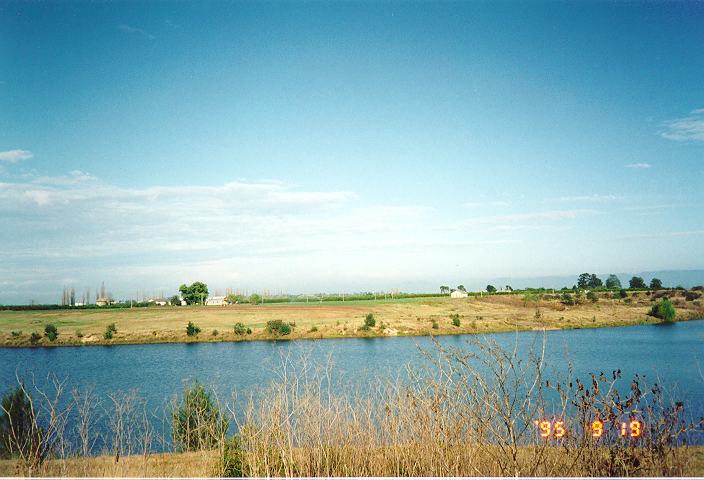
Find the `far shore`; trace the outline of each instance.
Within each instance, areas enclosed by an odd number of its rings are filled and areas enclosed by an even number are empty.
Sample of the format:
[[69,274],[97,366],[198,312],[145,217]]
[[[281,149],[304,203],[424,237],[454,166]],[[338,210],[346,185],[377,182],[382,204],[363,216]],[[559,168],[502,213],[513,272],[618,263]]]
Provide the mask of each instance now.
[[[565,305],[555,296],[548,295],[541,298],[527,298],[520,294],[462,298],[439,297],[302,304],[237,305],[223,306],[158,307],[121,309],[0,311],[0,347],[43,347],[253,341],[358,338],[499,333],[517,331],[598,328],[661,323],[659,319],[648,315],[657,295],[644,292],[629,292],[628,298],[614,299],[611,292],[603,292],[597,302],[582,299],[578,305]],[[704,319],[704,307],[701,300],[688,301],[676,294],[672,299],[677,311],[677,321]],[[279,335],[267,332],[267,321],[280,320],[293,326],[290,335]],[[58,329],[58,338],[51,342],[44,334],[46,324],[53,324]],[[185,330],[189,320],[201,330],[196,336],[188,336]],[[369,312],[374,316],[375,325],[367,330],[361,329]],[[114,324],[117,330],[112,339],[106,339],[104,334],[109,324]],[[252,332],[237,334],[233,326],[238,323]],[[30,335],[34,332],[38,334],[33,341]]]

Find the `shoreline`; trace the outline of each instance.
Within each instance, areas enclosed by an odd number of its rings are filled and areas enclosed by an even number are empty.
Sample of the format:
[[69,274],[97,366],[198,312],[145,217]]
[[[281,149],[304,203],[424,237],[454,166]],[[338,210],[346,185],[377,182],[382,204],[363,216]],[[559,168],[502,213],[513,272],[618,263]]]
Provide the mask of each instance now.
[[[555,327],[533,328],[517,326],[513,328],[497,328],[479,332],[462,330],[454,331],[418,333],[399,333],[392,335],[386,335],[381,332],[365,333],[354,332],[348,335],[313,336],[304,334],[280,336],[272,335],[247,336],[231,338],[214,338],[205,336],[191,340],[181,338],[127,339],[102,340],[91,342],[70,342],[33,344],[29,343],[19,344],[0,344],[0,348],[16,349],[25,348],[36,349],[49,348],[112,347],[142,345],[156,345],[226,343],[255,342],[275,342],[335,340],[356,339],[383,339],[405,337],[438,337],[468,335],[476,335],[549,331],[588,330],[606,328],[614,328],[631,327],[647,325],[657,325],[668,326],[661,321],[653,317],[648,318],[636,323],[625,320],[604,324]],[[704,316],[695,315],[685,318],[679,318],[674,324],[684,322],[704,320]]]
[[[630,292],[629,296],[616,299],[612,293],[602,293],[597,300],[565,304],[557,295],[545,295],[539,298],[517,295],[470,297],[464,299],[438,298],[422,298],[308,305],[289,304],[170,307],[119,309],[0,311],[0,348],[57,348],[61,347],[212,343],[252,341],[276,341],[433,336],[615,327],[661,323],[659,319],[649,315],[653,306],[666,292]],[[681,294],[672,298],[679,322],[704,318],[704,301],[688,300]],[[289,335],[280,335],[272,326],[288,324]],[[197,336],[187,335],[187,324],[198,328]],[[58,337],[51,342],[45,333],[49,326]],[[372,326],[364,326],[370,314]]]

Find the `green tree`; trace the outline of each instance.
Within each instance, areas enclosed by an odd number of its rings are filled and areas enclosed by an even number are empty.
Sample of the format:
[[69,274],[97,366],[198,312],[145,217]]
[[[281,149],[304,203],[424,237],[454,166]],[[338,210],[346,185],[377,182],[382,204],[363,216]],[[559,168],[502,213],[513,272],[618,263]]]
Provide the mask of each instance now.
[[450,289],[449,286],[440,286],[440,293],[443,294],[448,294],[450,293]]
[[642,277],[634,276],[633,276],[629,282],[630,289],[631,288],[646,288],[646,285]]
[[675,307],[669,299],[665,298],[653,306],[651,310],[650,315],[663,320],[663,323],[674,323],[676,318],[676,314]]
[[598,288],[603,286],[603,283],[601,279],[595,274],[591,274],[589,282],[589,287],[592,288]]
[[650,283],[650,284],[649,288],[655,290],[659,290],[663,288],[663,285],[661,280],[657,278],[653,278]]
[[458,285],[457,288],[457,290],[464,292],[466,292],[466,289],[464,285]]
[[622,288],[622,286],[620,280],[616,275],[612,274],[610,274],[607,279],[606,282],[606,288],[613,289],[618,288],[618,289]]
[[254,305],[261,303],[261,296],[258,294],[255,293],[251,294],[249,298],[249,302]]
[[493,287],[495,286],[489,284],[489,285],[486,286],[486,291],[490,293],[493,293],[497,291],[496,287]]
[[227,422],[221,413],[219,408],[213,400],[211,392],[197,381],[193,386],[185,388],[181,402],[172,408],[172,432],[175,445],[177,451],[194,451],[214,448],[223,441],[228,427]]
[[589,288],[592,277],[592,275],[588,273],[583,273],[579,275],[577,283],[577,287],[581,289],[585,289]]
[[20,384],[20,386],[10,391],[2,397],[0,412],[0,458],[9,458],[18,454],[37,466],[42,462],[47,452],[47,446],[44,440],[45,433],[43,429],[38,426],[35,412],[33,408],[31,399],[25,389],[24,384]]
[[243,303],[245,300],[244,296],[232,293],[231,293],[226,296],[226,299],[228,303],[233,304]]
[[171,305],[181,305],[181,301],[179,296],[178,295],[174,295],[168,299]]
[[58,331],[55,325],[51,324],[47,324],[45,327],[45,336],[52,342],[56,340],[58,336]]
[[188,305],[200,304],[204,304],[209,294],[207,285],[202,282],[198,281],[193,283],[189,286],[182,284],[179,288],[182,297]]
[[201,330],[198,326],[196,326],[193,322],[189,321],[186,330],[187,336],[195,336],[199,334]]

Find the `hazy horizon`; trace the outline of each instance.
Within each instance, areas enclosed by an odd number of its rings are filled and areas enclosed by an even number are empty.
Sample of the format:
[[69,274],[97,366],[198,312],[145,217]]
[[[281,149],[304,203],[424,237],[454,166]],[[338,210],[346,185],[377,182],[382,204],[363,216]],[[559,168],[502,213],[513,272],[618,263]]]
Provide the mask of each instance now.
[[0,223],[0,304],[59,301],[63,286],[94,290],[101,281],[120,298],[138,291],[174,293],[180,284],[201,280],[214,289],[326,292],[397,289],[415,291],[494,278],[528,278],[575,275],[581,272],[635,272],[704,269],[700,248],[704,234],[704,91],[701,86],[704,75],[704,2],[632,3],[505,2],[427,3],[254,3],[236,2],[0,3]]

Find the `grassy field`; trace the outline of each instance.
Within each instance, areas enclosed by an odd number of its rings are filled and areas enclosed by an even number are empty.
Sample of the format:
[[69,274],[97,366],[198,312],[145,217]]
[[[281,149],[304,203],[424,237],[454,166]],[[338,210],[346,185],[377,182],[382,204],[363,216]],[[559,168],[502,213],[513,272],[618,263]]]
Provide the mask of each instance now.
[[[611,299],[610,294],[602,294],[598,302],[585,301],[580,305],[566,306],[556,299],[527,300],[521,295],[497,295],[462,299],[438,298],[422,298],[293,304],[168,307],[116,309],[22,311],[0,311],[0,346],[30,346],[30,333],[35,332],[43,336],[34,344],[41,346],[190,342],[259,340],[270,339],[333,338],[460,334],[522,330],[588,328],[656,323],[657,319],[647,316],[653,300],[643,292],[631,293],[627,299]],[[673,300],[680,320],[704,318],[704,307],[699,299],[691,302],[677,295]],[[296,324],[291,334],[281,338],[266,332],[266,323],[272,319]],[[59,338],[52,343],[43,335],[46,324],[53,324],[58,328]],[[358,330],[369,312],[376,318],[376,326],[369,331]],[[190,320],[202,330],[198,336],[186,336],[186,325]],[[239,322],[252,330],[252,334],[236,335],[232,327]],[[102,338],[107,326],[114,323],[118,331],[110,341]],[[450,315],[459,315],[460,326],[453,325]]]

